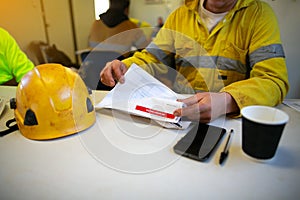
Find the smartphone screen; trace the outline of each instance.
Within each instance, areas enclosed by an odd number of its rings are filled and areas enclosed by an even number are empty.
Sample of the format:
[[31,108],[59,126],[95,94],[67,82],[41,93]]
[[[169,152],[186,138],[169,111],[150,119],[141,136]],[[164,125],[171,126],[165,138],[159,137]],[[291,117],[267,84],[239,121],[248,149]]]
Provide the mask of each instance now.
[[211,154],[219,142],[220,140],[226,132],[226,129],[210,125],[200,123],[198,126],[196,125],[182,138],[181,138],[173,148],[175,152],[176,153],[180,155],[188,157],[199,161],[203,161],[209,158]]

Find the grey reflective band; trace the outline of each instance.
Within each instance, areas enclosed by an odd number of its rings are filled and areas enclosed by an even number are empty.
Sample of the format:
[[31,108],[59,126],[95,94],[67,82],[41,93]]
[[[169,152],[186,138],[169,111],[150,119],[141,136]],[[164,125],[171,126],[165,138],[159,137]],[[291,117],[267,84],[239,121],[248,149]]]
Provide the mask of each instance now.
[[149,44],[147,48],[146,48],[148,52],[155,56],[159,61],[168,66],[174,66],[176,61],[176,65],[182,67],[187,67],[192,66],[196,68],[216,68],[224,70],[234,70],[240,72],[238,73],[246,74],[247,70],[247,69],[246,65],[242,64],[240,61],[218,56],[198,56],[182,58],[182,57],[177,58],[175,62],[174,54],[168,54],[153,43],[152,43],[150,44]]
[[[176,65],[182,67],[188,67],[192,66],[196,68],[215,68],[223,70],[229,70],[236,71],[242,74],[247,74],[248,69],[247,65],[238,60],[235,60],[224,57],[218,56],[195,56],[191,57],[180,57],[176,59]],[[251,70],[256,63],[272,58],[277,57],[285,57],[282,45],[280,44],[272,44],[274,45],[265,46],[258,49],[249,55],[250,66]],[[174,66],[174,54],[166,54],[162,49],[158,48],[158,46],[152,43],[146,48],[149,53],[154,55],[159,61],[168,66]]]
[[225,57],[218,57],[217,60],[217,68],[220,69],[225,70],[229,70],[236,71],[242,74],[246,74],[247,72],[247,65],[242,63],[241,61],[237,60],[230,59]]
[[283,51],[283,46],[280,44],[273,44],[271,45],[262,47],[258,49],[251,53],[249,57],[250,65],[251,69],[257,63],[268,59],[277,57],[281,57],[285,58],[284,49]]
[[152,42],[146,47],[146,49],[147,51],[156,57],[156,59],[163,63],[163,64],[168,66],[171,67],[175,67],[175,62],[174,53],[170,52],[169,53],[169,54],[166,53],[156,45]]
[[235,60],[219,56],[196,56],[198,57],[180,58],[175,61],[179,65],[183,67],[192,66],[198,68],[211,68],[211,69],[215,68],[223,70],[229,70],[236,71],[243,74],[246,74],[247,70],[247,69],[246,65],[237,60]]

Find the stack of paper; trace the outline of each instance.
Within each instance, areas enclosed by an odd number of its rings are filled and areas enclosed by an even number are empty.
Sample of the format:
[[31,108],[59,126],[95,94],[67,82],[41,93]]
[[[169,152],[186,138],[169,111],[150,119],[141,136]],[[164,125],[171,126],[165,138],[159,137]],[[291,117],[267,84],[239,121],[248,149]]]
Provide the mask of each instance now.
[[115,87],[111,90],[101,102],[94,107],[99,108],[108,108],[115,109],[127,112],[131,114],[148,118],[153,119],[161,125],[168,128],[184,129],[188,127],[191,122],[189,121],[181,121],[181,118],[173,115],[173,113],[176,109],[181,108],[185,105],[181,102],[178,102],[177,99],[182,99],[187,97],[176,93],[166,86],[149,74],[144,70],[135,64],[133,64],[128,70],[124,76],[125,82],[124,84],[117,83]]

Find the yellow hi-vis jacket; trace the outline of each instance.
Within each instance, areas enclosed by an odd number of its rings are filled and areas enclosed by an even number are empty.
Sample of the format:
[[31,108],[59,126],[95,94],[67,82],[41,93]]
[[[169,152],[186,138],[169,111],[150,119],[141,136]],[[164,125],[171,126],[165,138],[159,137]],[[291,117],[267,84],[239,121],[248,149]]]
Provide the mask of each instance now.
[[[173,89],[183,88],[179,85],[188,84],[196,91],[226,92],[232,95],[240,109],[245,106],[250,105],[265,105],[274,106],[282,102],[287,93],[289,87],[288,78],[283,47],[281,43],[279,27],[276,16],[271,8],[267,3],[257,0],[238,0],[234,8],[226,14],[222,21],[219,22],[213,30],[209,32],[199,14],[198,9],[200,0],[186,0],[184,5],[180,7],[171,14],[166,21],[164,26],[153,41],[146,49],[141,52],[137,52],[134,56],[122,61],[129,67],[133,62],[139,65],[154,76],[160,73],[170,73],[172,67],[182,75],[177,75],[173,85],[177,85]],[[170,66],[167,69],[162,66]]]

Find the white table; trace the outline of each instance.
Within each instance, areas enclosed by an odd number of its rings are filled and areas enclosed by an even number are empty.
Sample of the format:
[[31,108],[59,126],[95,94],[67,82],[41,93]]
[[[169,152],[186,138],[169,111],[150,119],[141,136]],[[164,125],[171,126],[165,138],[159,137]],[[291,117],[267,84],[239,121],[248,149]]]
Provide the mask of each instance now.
[[[235,131],[228,158],[223,166],[218,165],[219,155],[225,143],[225,136],[211,159],[206,162],[199,162],[179,156],[173,152],[172,147],[179,138],[183,136],[183,132],[167,130],[139,118],[133,118],[124,114],[101,110],[97,110],[97,122],[90,128],[78,134],[59,139],[47,141],[35,141],[27,139],[16,131],[0,139],[0,199],[124,199],[272,199],[299,199],[300,195],[300,113],[284,105],[277,106],[289,114],[290,120],[285,129],[275,157],[267,162],[258,162],[251,159],[244,154],[241,149],[241,119],[226,119],[224,126],[227,130],[233,127]],[[5,121],[13,117],[13,113],[8,104],[0,119],[0,130],[5,129]],[[9,98],[15,96],[15,88],[0,86],[0,96]],[[94,99],[97,103],[104,96],[106,92],[97,92]]]

